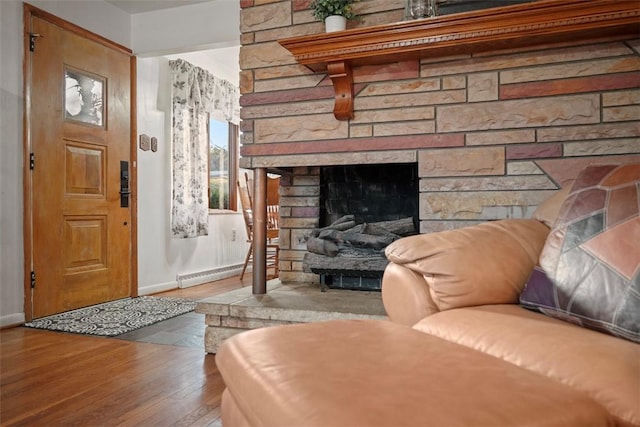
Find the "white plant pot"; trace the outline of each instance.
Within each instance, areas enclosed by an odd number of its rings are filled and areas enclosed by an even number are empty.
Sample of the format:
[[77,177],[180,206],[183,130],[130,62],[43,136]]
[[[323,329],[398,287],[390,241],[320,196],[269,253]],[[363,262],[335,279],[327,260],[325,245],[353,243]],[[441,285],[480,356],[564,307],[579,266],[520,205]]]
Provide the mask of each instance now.
[[347,19],[343,16],[331,15],[333,16],[328,16],[325,20],[325,26],[326,32],[342,31],[346,29],[346,25]]

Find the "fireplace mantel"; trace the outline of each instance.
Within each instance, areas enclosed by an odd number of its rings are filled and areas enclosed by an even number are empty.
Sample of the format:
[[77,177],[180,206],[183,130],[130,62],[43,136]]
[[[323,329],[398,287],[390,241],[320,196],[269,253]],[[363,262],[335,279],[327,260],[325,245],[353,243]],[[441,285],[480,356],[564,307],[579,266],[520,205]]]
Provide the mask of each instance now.
[[296,61],[317,72],[327,72],[332,81],[335,93],[334,116],[339,120],[353,119],[353,83],[352,66],[389,63],[403,60],[447,56],[571,41],[637,37],[640,14],[640,7],[637,0],[543,0],[536,2],[381,25],[353,29],[342,31],[283,39],[278,42],[293,54]]

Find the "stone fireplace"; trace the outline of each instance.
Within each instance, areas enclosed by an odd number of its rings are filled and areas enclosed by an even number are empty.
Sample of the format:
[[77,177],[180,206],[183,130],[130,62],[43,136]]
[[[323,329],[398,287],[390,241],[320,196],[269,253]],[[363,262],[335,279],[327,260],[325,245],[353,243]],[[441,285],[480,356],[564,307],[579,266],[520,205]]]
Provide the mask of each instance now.
[[[343,214],[332,212],[345,201],[328,203],[321,189],[330,167],[369,165],[379,172],[391,165],[413,165],[416,176],[416,226],[421,233],[457,228],[485,221],[529,217],[538,204],[572,179],[586,164],[638,161],[640,141],[638,113],[640,46],[637,36],[637,2],[555,0],[510,7],[523,13],[502,23],[515,32],[535,32],[536,37],[504,39],[478,49],[470,42],[476,34],[500,37],[505,31],[493,31],[492,16],[501,19],[502,13],[484,13],[472,21],[444,17],[403,24],[404,3],[375,0],[356,2],[355,7],[365,20],[351,23],[352,29],[339,35],[324,36],[321,22],[314,22],[307,0],[257,2],[241,0],[241,125],[242,135],[241,167],[252,169],[263,168],[281,174],[280,280],[284,283],[319,283],[319,275],[304,270],[307,242],[316,230]],[[377,40],[401,27],[421,35],[429,55],[408,55],[389,61],[336,62],[325,68],[302,64],[279,41],[307,36],[328,41],[352,34],[360,49],[369,37]],[[452,24],[472,35],[448,47],[430,49],[447,40],[431,33],[430,23],[437,21],[442,32]],[[537,29],[548,28],[540,17],[553,16],[561,33],[541,36]],[[611,20],[612,25],[585,29],[579,25],[597,26],[600,19]],[[349,188],[342,195],[352,198]],[[336,48],[335,57],[344,53]]]
[[[205,344],[208,352],[215,352],[220,341],[242,330],[281,324],[343,318],[385,318],[379,292],[317,291],[320,275],[304,269],[307,244],[317,230],[344,212],[334,212],[344,201],[328,202],[321,189],[329,172],[356,165],[371,165],[375,174],[395,165],[413,165],[417,190],[416,226],[421,233],[457,228],[490,220],[528,217],[540,202],[571,180],[586,164],[640,161],[639,78],[638,0],[546,0],[479,13],[469,12],[403,23],[405,1],[369,0],[354,3],[354,9],[364,18],[346,31],[324,35],[323,23],[314,21],[309,6],[312,0],[241,0],[241,167],[280,174],[280,283],[269,282],[269,296],[253,295],[246,287],[201,303],[199,311],[206,314]],[[282,42],[287,39],[303,51],[296,55]],[[353,198],[354,189],[341,189],[343,197]]]

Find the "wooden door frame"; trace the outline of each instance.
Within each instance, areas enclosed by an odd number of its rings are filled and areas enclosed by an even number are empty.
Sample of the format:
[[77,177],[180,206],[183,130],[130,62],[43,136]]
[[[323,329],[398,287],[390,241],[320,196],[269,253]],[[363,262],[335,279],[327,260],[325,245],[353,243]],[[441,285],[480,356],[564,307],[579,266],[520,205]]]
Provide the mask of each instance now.
[[23,36],[24,40],[23,53],[23,201],[24,284],[24,305],[25,317],[27,321],[32,320],[33,306],[31,284],[31,273],[33,269],[33,255],[32,203],[31,198],[32,179],[30,171],[30,154],[32,150],[32,145],[30,129],[32,120],[31,113],[31,96],[30,23],[32,18],[37,17],[68,31],[72,32],[86,39],[103,45],[111,49],[124,53],[130,57],[130,162],[130,186],[131,190],[130,201],[131,230],[130,241],[131,248],[130,293],[132,297],[138,296],[137,229],[137,151],[136,146],[137,124],[136,120],[137,90],[137,59],[130,49],[29,4],[23,3]]

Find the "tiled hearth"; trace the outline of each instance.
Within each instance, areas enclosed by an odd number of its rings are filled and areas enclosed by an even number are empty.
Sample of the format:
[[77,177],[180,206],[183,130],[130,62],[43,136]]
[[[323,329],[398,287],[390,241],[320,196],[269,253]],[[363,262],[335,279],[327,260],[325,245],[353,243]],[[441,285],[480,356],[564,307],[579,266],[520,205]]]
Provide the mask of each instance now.
[[380,292],[354,291],[338,289],[331,289],[321,293],[320,286],[313,284],[284,285],[276,279],[267,283],[267,295],[253,295],[250,286],[199,301],[194,311],[205,315],[206,328],[204,337],[205,349],[208,353],[216,353],[219,346],[224,340],[240,332],[261,327],[341,319],[386,319],[386,314],[383,307]]

